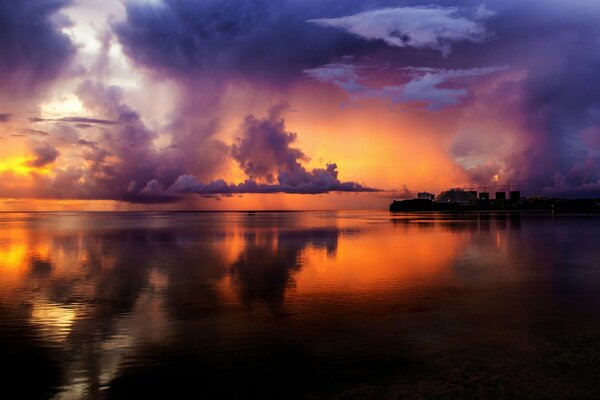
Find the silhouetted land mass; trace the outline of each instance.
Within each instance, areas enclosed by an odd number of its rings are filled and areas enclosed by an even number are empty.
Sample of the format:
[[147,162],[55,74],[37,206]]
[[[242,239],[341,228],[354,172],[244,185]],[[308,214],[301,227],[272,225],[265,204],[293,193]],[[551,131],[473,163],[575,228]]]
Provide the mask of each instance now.
[[388,208],[392,212],[409,212],[432,211],[457,211],[461,212],[474,211],[500,211],[504,210],[517,211],[543,211],[566,212],[600,212],[600,199],[584,199],[532,198],[526,198],[519,200],[478,200],[468,204],[464,204],[453,202],[435,202],[430,200],[420,199],[414,199],[398,201],[393,201]]

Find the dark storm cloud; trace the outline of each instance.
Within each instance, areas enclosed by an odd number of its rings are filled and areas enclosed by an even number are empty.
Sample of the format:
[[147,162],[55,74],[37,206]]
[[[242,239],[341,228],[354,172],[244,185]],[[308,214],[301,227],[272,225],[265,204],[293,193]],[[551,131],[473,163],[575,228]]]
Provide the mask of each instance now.
[[[164,0],[160,2],[126,2],[126,18],[112,27],[129,58],[146,69],[188,85],[178,85],[184,94],[166,130],[173,140],[163,151],[154,146],[158,133],[148,128],[136,111],[124,104],[119,88],[89,83],[83,84],[77,94],[97,118],[75,117],[51,121],[80,127],[94,125],[101,137],[80,138],[96,145],[84,145],[84,160],[90,165],[85,196],[140,201],[177,197],[174,193],[260,193],[264,192],[319,193],[332,190],[369,190],[358,184],[339,182],[335,164],[312,170],[305,169],[306,155],[294,145],[296,134],[286,131],[282,119],[247,117],[240,140],[229,147],[214,137],[220,125],[205,108],[227,108],[217,102],[225,81],[240,79],[251,84],[280,86],[310,78],[337,85],[352,96],[389,99],[393,102],[423,104],[432,114],[447,107],[458,113],[469,95],[466,78],[504,73],[497,65],[524,72],[518,84],[502,85],[486,99],[488,109],[506,110],[500,117],[523,121],[522,132],[516,133],[514,148],[491,160],[489,146],[469,146],[459,141],[448,151],[456,157],[482,158],[465,167],[474,180],[485,180],[502,171],[524,191],[536,193],[600,195],[600,149],[593,144],[600,142],[600,27],[600,5],[597,1],[581,0],[576,6],[566,0],[498,1],[430,1],[425,7],[422,1],[296,0],[249,0],[229,1]],[[33,88],[58,76],[75,51],[53,16],[69,2],[60,0],[0,0],[0,88]],[[412,71],[413,76],[399,85],[368,85],[362,81],[361,65],[384,65],[400,74]],[[250,180],[236,186],[216,179],[229,154],[237,161]],[[339,69],[350,60],[358,69]]]
[[384,47],[383,43],[373,44],[342,32],[307,23],[309,19],[338,15],[364,9],[364,2],[353,0],[347,1],[287,0],[275,2],[268,0],[221,1],[165,0],[157,4],[132,2],[126,5],[127,19],[113,27],[127,54],[140,65],[166,73],[170,76],[192,76],[208,73],[234,79],[240,77],[257,79],[263,82],[274,82],[300,75],[303,69],[324,64],[335,58],[348,54],[356,54],[373,48]]
[[[126,6],[127,18],[113,27],[127,54],[140,65],[163,72],[172,77],[191,76],[207,73],[233,79],[241,77],[269,83],[300,77],[303,70],[326,64],[346,56],[373,56],[407,60],[416,58],[412,52],[398,52],[399,48],[425,50],[429,53],[448,55],[454,45],[464,42],[482,42],[489,37],[484,21],[495,13],[478,2],[466,1],[462,4],[443,2],[426,6],[416,1],[406,1],[399,7],[397,1],[389,0],[360,1],[356,0],[284,0],[276,2],[266,0],[208,1],[180,0],[164,0],[157,3],[130,2]],[[395,47],[395,51],[385,51],[388,46]]]
[[[600,3],[591,1],[582,1],[575,6],[570,1],[535,1],[524,2],[512,1],[487,3],[497,14],[485,22],[495,37],[478,48],[471,46],[458,46],[448,58],[450,63],[463,62],[497,64],[509,64],[513,67],[522,69],[527,72],[521,84],[521,102],[517,108],[524,120],[523,133],[518,148],[501,162],[514,171],[512,178],[519,181],[523,189],[533,193],[557,195],[586,195],[600,196],[600,167],[596,161],[599,154],[598,149],[591,148],[581,135],[584,131],[593,132],[600,124],[600,93],[596,89],[600,84],[600,26]],[[498,94],[494,101],[498,109],[516,93]]]
[[[390,49],[397,48],[395,53],[379,51],[370,62],[386,62],[393,66],[408,66],[435,71],[474,71],[503,66],[509,71],[524,71],[518,87],[510,82],[497,86],[495,97],[485,98],[487,108],[512,109],[512,113],[499,114],[503,118],[523,120],[523,125],[512,151],[468,167],[473,180],[481,180],[499,173],[503,179],[519,182],[522,190],[532,193],[571,196],[600,196],[600,167],[597,161],[600,151],[588,143],[598,141],[600,118],[600,76],[597,72],[600,68],[600,2],[586,0],[578,2],[536,0],[528,2],[510,0],[481,3],[477,1],[434,1],[426,10],[439,10],[444,18],[450,16],[464,28],[475,22],[470,29],[448,29],[453,24],[445,24],[444,36],[421,36],[418,45],[410,35],[402,36],[412,23],[427,26],[438,20],[424,19],[414,22],[391,16],[400,13],[411,13],[420,6],[418,1],[408,1],[401,4],[410,11],[376,6],[360,13],[318,19],[312,22],[345,31],[368,40],[384,40]],[[460,104],[466,95],[464,88],[448,86],[442,76],[428,73],[428,79],[416,79],[400,87],[392,87],[402,101],[411,100],[404,92],[411,83],[414,89],[412,98],[425,103],[431,112],[449,105]],[[327,65],[308,70],[309,76],[338,85],[352,96],[389,96],[390,87],[374,88],[352,84],[361,80],[342,79],[338,76],[314,76]],[[412,47],[438,48],[445,56],[436,56],[429,52],[406,51],[412,40]],[[444,46],[443,37],[460,36],[460,32],[472,32],[466,38]],[[500,69],[489,73],[501,74],[507,71]]]
[[[421,25],[409,24],[404,31],[412,37],[406,47],[447,55],[452,45],[458,42],[484,40],[486,32],[480,21],[485,17],[475,12],[477,8],[411,7],[389,10],[390,6],[397,6],[395,1],[306,1],[288,0],[277,2],[263,0],[219,1],[166,0],[152,3],[131,2],[126,5],[127,19],[112,26],[125,52],[136,64],[160,75],[180,82],[183,95],[173,126],[174,140],[168,149],[179,152],[183,160],[187,158],[187,149],[196,145],[190,139],[204,135],[181,135],[182,128],[201,109],[212,109],[217,103],[225,81],[242,80],[251,84],[281,86],[306,78],[303,71],[343,59],[383,53],[396,59],[407,54],[389,53],[385,37],[367,38],[330,27],[323,18],[342,18],[375,9],[383,9],[395,19],[425,12],[433,18]],[[283,119],[272,115],[264,119],[248,116],[243,123],[243,135],[232,145],[230,154],[250,179],[237,185],[220,180],[209,181],[189,172],[180,175],[174,183],[157,178],[148,181],[139,193],[151,199],[170,194],[195,193],[204,195],[244,193],[324,193],[332,191],[358,192],[375,190],[357,183],[339,181],[336,163],[327,164],[324,168],[308,169],[302,164],[309,160],[301,150],[294,146],[297,134],[285,131]],[[400,102],[414,102],[422,100],[418,95],[425,96],[433,109],[459,103],[464,94],[459,88],[454,91],[437,87],[445,82],[443,77],[418,92],[406,90],[406,101],[397,93],[375,93],[374,89],[365,88],[370,97],[385,96]]]
[[67,0],[0,0],[0,88],[11,90],[13,94],[30,90],[38,87],[42,83],[54,79],[68,63],[74,54],[75,48],[68,38],[59,30],[61,26],[53,16],[71,2]]
[[[571,196],[600,196],[600,150],[589,145],[591,136],[594,143],[600,124],[600,76],[597,72],[600,68],[600,3],[592,1],[583,1],[576,4],[562,0],[548,1],[537,0],[525,2],[511,0],[487,2],[483,9],[478,1],[438,1],[436,6],[455,7],[463,11],[457,18],[465,17],[464,10],[475,10],[473,21],[480,21],[478,29],[486,34],[482,36],[474,35],[473,39],[453,43],[445,57],[433,57],[429,54],[400,52],[406,63],[416,66],[444,70],[466,70],[501,65],[525,71],[519,90],[519,104],[514,107],[524,121],[521,134],[512,153],[471,166],[468,171],[475,181],[482,181],[504,171],[503,179],[518,181],[522,190],[532,193]],[[392,47],[404,47],[409,41],[398,42],[399,35],[386,35],[391,9],[360,13],[362,19],[342,16],[334,19],[322,19],[316,22],[349,32],[367,39],[383,39]],[[432,111],[460,102],[465,93],[461,88],[451,88],[434,85],[423,87],[426,81],[413,81],[422,85],[415,85],[415,99],[425,100]],[[507,102],[513,101],[517,91],[504,93],[501,85],[495,98],[487,99],[489,107],[503,108]],[[391,23],[403,31],[406,27],[407,21],[395,20]],[[425,36],[424,45],[435,46],[437,42]],[[399,58],[393,55],[386,58],[387,62],[397,62]],[[402,5],[415,7],[416,3],[410,1]],[[356,86],[349,85],[352,90],[358,90]],[[508,114],[504,118],[516,118]],[[446,51],[441,44],[440,51]],[[588,132],[584,139],[582,132]],[[428,24],[422,20],[418,24]]]
[[[597,72],[600,68],[600,28],[595,28],[594,32],[584,33],[579,26],[573,25],[569,29],[554,38],[554,45],[547,49],[546,57],[555,59],[556,65],[546,66],[539,59],[535,62],[538,73],[532,75],[527,83],[530,124],[536,132],[535,140],[526,155],[530,157],[527,164],[530,172],[529,181],[533,184],[549,187],[550,192],[557,188],[561,192],[580,191],[589,185],[589,194],[600,196],[600,164],[596,161],[600,155],[597,149],[590,148],[578,136],[582,131],[600,127],[600,93],[593,89],[600,87],[600,77]],[[592,21],[589,17],[583,20],[588,29],[592,26],[598,27],[597,22],[600,18],[600,5]],[[554,58],[556,52],[563,53],[558,61]],[[578,172],[582,170],[588,170],[584,175]]]
[[59,157],[60,153],[52,144],[48,143],[41,143],[36,145],[33,149],[33,153],[35,157],[32,161],[28,162],[30,166],[38,168],[46,166],[52,163]]

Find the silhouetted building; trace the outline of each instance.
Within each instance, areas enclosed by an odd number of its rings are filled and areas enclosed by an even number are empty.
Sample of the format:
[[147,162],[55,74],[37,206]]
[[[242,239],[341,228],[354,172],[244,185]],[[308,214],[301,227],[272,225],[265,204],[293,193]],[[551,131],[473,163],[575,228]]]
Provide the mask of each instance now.
[[521,197],[520,191],[511,191],[509,192],[510,198],[510,200],[514,201],[518,201],[522,198]]
[[432,194],[427,192],[420,192],[417,197],[418,199],[425,200],[432,200],[436,197]]
[[490,198],[490,196],[488,192],[480,192],[479,195],[479,199],[482,200],[489,200]]
[[[447,211],[489,211],[493,210],[514,211],[528,211],[526,210],[561,212],[600,212],[600,198],[576,199],[568,199],[535,197],[521,198],[517,201],[506,201],[506,192],[497,192],[497,200],[489,200],[489,194],[485,192],[480,193],[480,199],[485,198],[490,201],[479,201],[469,192],[459,189],[452,189],[442,193],[433,200],[415,199],[399,201],[393,201],[389,208],[393,212]],[[520,222],[515,220],[521,216],[511,214],[511,225],[517,227]],[[517,198],[517,191],[511,191],[512,198]]]
[[476,197],[477,197],[477,191],[475,190],[469,190],[468,193],[470,193]]
[[456,203],[462,205],[467,205],[476,203],[477,199],[477,196],[471,193],[458,188],[442,192],[433,201],[437,203]]

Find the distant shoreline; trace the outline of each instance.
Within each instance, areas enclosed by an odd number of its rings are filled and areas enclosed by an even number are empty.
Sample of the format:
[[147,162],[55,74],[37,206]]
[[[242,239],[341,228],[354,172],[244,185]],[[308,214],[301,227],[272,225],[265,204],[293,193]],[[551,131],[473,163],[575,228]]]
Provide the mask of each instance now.
[[583,213],[588,212],[596,213],[600,212],[600,199],[562,199],[554,198],[550,199],[540,198],[525,198],[518,200],[503,199],[489,200],[484,200],[480,199],[466,203],[450,202],[438,202],[424,199],[396,200],[391,203],[389,207],[389,212],[403,212],[446,211],[462,212],[485,211],[510,211],[514,212],[523,211],[571,212]]

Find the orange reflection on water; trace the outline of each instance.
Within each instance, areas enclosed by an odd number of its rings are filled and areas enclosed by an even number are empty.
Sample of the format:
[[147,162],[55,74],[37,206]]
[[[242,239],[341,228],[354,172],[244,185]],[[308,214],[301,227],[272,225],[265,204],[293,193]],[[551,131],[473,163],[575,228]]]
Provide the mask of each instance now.
[[333,292],[349,294],[376,295],[389,290],[401,290],[418,284],[447,279],[453,273],[450,269],[451,262],[461,250],[467,238],[460,236],[440,227],[423,229],[414,224],[400,227],[389,226],[371,233],[343,236],[339,241],[335,255],[328,254],[318,249],[308,247],[302,255],[303,267],[296,277],[295,296],[306,297],[322,292]]
[[[234,356],[256,345],[291,344],[316,353],[314,365],[322,365],[322,354],[355,354],[357,340],[365,339],[364,348],[379,357],[401,350],[404,342],[426,347],[454,326],[431,310],[447,310],[459,301],[466,302],[471,294],[460,286],[478,289],[487,285],[496,290],[471,291],[476,295],[462,306],[466,319],[475,315],[482,300],[496,314],[504,317],[502,305],[494,296],[527,277],[525,249],[536,244],[537,236],[521,236],[519,219],[502,217],[426,215],[396,216],[384,212],[263,213],[47,214],[0,216],[0,307],[11,314],[7,321],[17,324],[35,340],[42,338],[53,348],[58,348],[70,357],[61,358],[61,396],[100,398],[100,389],[111,385],[125,371],[138,365],[156,367],[157,350],[166,350],[165,357],[191,354],[204,360]],[[511,319],[517,316],[523,321],[536,310],[521,306],[510,310]],[[421,323],[428,318],[438,322],[430,329]],[[234,357],[223,361],[227,366],[236,364]]]
[[28,270],[28,265],[27,260],[30,249],[28,245],[28,240],[26,231],[19,229],[2,229],[0,232],[0,271],[2,282],[0,289],[0,294],[13,287],[16,283],[20,281],[22,277]]

